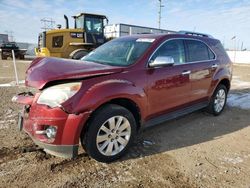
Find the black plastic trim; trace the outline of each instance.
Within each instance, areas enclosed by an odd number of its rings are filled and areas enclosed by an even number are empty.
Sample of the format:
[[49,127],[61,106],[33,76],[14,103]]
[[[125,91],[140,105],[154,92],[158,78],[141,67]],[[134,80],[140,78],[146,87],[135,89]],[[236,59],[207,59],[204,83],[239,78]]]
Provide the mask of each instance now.
[[32,138],[35,143],[36,144],[44,149],[44,151],[52,155],[64,158],[76,158],[78,154],[78,151],[79,145],[55,145],[44,143]]
[[208,106],[208,101],[206,101],[204,102],[198,103],[194,105],[187,107],[183,109],[174,111],[157,117],[149,120],[144,123],[143,126],[144,127],[150,127],[164,122],[167,121],[174,119],[178,117],[183,116],[192,112],[199,110]]

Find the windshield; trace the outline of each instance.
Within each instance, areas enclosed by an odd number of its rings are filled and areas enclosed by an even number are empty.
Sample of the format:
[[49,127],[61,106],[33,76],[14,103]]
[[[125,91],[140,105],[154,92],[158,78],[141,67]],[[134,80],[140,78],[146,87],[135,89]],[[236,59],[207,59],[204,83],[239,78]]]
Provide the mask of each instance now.
[[99,47],[93,51],[91,52],[86,56],[82,58],[82,60],[87,61],[92,61],[98,63],[110,65],[115,66],[127,66],[132,64],[146,51],[153,41],[154,39],[143,40],[139,39],[135,39],[123,40],[119,39],[117,40],[113,40]]
[[103,19],[101,18],[89,17],[85,16],[85,28],[86,32],[91,33],[102,33],[103,29]]

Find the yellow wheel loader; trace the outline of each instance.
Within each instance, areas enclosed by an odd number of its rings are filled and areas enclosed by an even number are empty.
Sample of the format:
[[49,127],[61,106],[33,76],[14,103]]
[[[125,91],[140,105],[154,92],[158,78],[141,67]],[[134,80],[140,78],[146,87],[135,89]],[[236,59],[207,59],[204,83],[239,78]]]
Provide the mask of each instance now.
[[108,21],[107,17],[103,15],[92,14],[86,13],[81,13],[73,17],[74,21],[74,28],[69,28],[69,23],[68,18],[65,14],[64,16],[66,24],[65,25],[65,29],[61,29],[60,24],[57,29],[45,31],[39,34],[38,41],[38,48],[35,49],[36,56],[48,56],[66,58],[79,59],[86,55],[86,54],[100,45],[106,42],[104,35],[104,20]]

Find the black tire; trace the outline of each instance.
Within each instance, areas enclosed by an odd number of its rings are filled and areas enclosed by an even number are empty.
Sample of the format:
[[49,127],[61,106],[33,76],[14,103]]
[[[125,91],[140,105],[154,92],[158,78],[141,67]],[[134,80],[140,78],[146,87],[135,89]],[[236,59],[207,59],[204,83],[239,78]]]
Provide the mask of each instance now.
[[[100,162],[111,162],[118,159],[119,158],[125,154],[133,142],[136,134],[136,122],[134,117],[130,111],[123,107],[118,105],[112,104],[107,104],[95,112],[90,120],[87,125],[87,127],[83,134],[81,136],[81,140],[83,147],[85,150],[91,157]],[[105,155],[100,152],[97,146],[97,136],[101,129],[100,128],[111,118],[116,117],[114,116],[124,117],[129,122],[130,126],[130,131],[131,131],[129,140],[128,140],[127,144],[122,150],[115,154],[110,156]],[[112,150],[116,148],[111,140],[112,144]],[[119,148],[122,144],[119,143]],[[116,139],[114,142],[118,143]],[[107,151],[108,146],[107,144],[106,151]]]
[[7,56],[5,56],[1,54],[1,59],[3,60],[7,60]]
[[[207,112],[214,115],[215,116],[217,116],[221,114],[225,107],[227,100],[228,89],[227,89],[225,85],[221,84],[219,84],[215,90],[210,100],[209,104],[207,108]],[[217,97],[216,97],[219,91],[220,92],[221,90],[225,92],[225,95],[224,104],[221,109],[217,110],[216,109],[216,105],[215,105]]]
[[81,51],[77,51],[77,52],[73,54],[72,59],[74,59],[78,60],[85,56],[90,52],[82,50]]
[[19,59],[22,60],[26,59],[25,58],[25,56],[23,55],[19,55]]

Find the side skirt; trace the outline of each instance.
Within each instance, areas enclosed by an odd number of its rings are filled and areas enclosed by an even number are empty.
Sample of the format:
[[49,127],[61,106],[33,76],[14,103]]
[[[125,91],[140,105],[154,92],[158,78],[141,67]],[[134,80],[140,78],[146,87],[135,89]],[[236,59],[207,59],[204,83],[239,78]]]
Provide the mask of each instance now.
[[174,111],[157,117],[149,120],[144,123],[142,127],[145,128],[147,128],[155,125],[160,124],[162,123],[176,118],[193,112],[199,110],[208,106],[208,102],[207,101],[205,102],[197,103],[197,104],[184,108],[183,109]]

